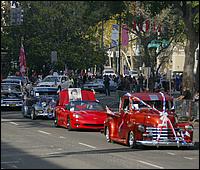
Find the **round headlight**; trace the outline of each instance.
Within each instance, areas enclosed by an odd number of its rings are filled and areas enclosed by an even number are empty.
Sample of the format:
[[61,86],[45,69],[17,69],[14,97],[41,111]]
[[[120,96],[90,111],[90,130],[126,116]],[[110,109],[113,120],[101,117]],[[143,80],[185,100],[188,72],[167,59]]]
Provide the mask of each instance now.
[[142,132],[145,132],[145,128],[144,125],[140,125],[142,124],[138,125],[138,130]]
[[47,105],[46,102],[42,102],[42,107],[45,107]]

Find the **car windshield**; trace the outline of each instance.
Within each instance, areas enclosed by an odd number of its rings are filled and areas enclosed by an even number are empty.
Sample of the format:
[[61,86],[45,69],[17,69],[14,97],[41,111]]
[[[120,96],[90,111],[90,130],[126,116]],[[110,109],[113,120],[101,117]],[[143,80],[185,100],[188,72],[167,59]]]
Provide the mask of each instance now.
[[[156,101],[143,101],[146,103],[152,107],[152,108],[156,108],[157,110],[162,111],[163,109],[163,102],[158,100]],[[144,108],[148,108],[146,105],[141,102],[137,101],[133,101],[133,107],[134,107],[136,103],[138,105],[138,109]],[[171,110],[173,106],[173,102],[171,101],[166,101],[166,106],[165,104],[166,110]]]
[[21,88],[20,85],[14,84],[1,84],[1,91],[10,91],[21,92]]
[[101,111],[105,111],[105,109],[99,102],[93,101],[74,101],[70,102],[70,111],[75,111],[86,110]]
[[59,82],[59,77],[55,77],[51,76],[53,77],[47,77],[42,80],[42,82],[55,82],[55,81]]

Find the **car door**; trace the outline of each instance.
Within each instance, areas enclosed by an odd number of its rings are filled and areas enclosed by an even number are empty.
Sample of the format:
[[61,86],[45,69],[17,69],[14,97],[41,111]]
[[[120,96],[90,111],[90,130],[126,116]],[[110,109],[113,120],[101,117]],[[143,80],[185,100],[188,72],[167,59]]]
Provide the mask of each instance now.
[[125,97],[122,102],[122,107],[121,114],[120,118],[122,119],[118,122],[118,134],[119,138],[124,139],[126,138],[126,134],[128,130],[128,125],[130,114],[130,101],[129,97]]

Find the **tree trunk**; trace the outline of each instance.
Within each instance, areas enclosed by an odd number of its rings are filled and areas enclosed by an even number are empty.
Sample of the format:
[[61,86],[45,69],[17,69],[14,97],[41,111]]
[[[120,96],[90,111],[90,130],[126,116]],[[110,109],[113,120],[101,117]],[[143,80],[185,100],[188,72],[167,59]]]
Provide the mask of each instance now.
[[193,21],[193,17],[192,8],[191,4],[187,4],[186,7],[183,12],[184,12],[184,16],[185,30],[187,37],[187,39],[185,49],[185,60],[183,74],[183,80],[182,85],[183,89],[185,87],[189,89],[192,93],[193,95],[195,84],[195,78],[193,70],[194,70],[195,55],[195,51],[197,48],[199,41],[199,35],[194,26]]

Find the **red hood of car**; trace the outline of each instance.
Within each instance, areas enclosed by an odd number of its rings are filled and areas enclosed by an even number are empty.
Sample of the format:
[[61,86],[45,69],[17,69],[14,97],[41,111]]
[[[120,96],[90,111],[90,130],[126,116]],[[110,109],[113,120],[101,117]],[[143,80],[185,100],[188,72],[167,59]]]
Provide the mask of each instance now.
[[84,110],[80,111],[74,111],[74,113],[77,113],[81,115],[81,116],[88,117],[92,117],[103,118],[107,117],[107,113],[104,111],[97,111],[93,110],[95,111],[87,110]]

